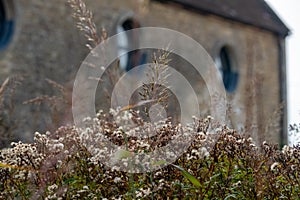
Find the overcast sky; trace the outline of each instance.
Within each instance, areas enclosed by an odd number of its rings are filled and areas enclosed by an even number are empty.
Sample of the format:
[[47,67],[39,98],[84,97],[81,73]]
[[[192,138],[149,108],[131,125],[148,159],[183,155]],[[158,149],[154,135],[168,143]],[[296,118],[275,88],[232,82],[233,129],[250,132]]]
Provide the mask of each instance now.
[[[289,124],[297,123],[298,125],[300,122],[300,92],[299,88],[300,84],[300,0],[266,0],[268,3],[285,23],[290,29],[292,33],[287,39],[287,62],[288,84],[288,97],[289,119]],[[292,138],[289,139],[293,140]]]

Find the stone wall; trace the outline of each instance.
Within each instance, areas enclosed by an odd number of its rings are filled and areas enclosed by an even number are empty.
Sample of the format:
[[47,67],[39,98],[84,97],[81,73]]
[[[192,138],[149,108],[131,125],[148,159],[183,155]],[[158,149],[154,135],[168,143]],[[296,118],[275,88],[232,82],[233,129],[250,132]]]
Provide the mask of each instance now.
[[[130,17],[138,21],[141,26],[153,26],[170,28],[186,34],[198,41],[209,53],[215,59],[223,45],[230,49],[230,56],[233,61],[233,66],[239,75],[238,88],[232,93],[227,94],[233,106],[228,116],[234,128],[243,129],[245,123],[252,126],[245,129],[253,128],[260,138],[279,142],[280,138],[277,128],[279,121],[275,119],[269,122],[280,104],[280,88],[278,54],[278,39],[273,33],[251,26],[228,20],[212,15],[198,13],[194,11],[187,10],[175,4],[164,4],[156,1],[118,0],[86,0],[87,7],[93,11],[95,21],[99,31],[104,26],[110,35],[115,34],[117,25]],[[71,10],[67,5],[66,1],[58,0],[19,0],[14,2],[15,14],[14,18],[16,27],[11,44],[0,53],[0,77],[2,82],[7,76],[21,75],[25,78],[17,89],[16,104],[17,115],[22,125],[18,130],[21,139],[29,139],[35,130],[44,131],[52,127],[47,127],[48,122],[54,119],[44,113],[50,110],[46,106],[22,105],[23,102],[41,95],[51,95],[56,94],[57,90],[47,83],[46,78],[50,79],[69,88],[72,88],[72,81],[80,64],[88,53],[83,35],[76,29],[74,20],[71,15]],[[269,135],[263,135],[268,124],[277,131],[269,131]],[[69,115],[68,119],[70,119],[71,110],[65,110]],[[184,65],[181,70],[185,71]]]

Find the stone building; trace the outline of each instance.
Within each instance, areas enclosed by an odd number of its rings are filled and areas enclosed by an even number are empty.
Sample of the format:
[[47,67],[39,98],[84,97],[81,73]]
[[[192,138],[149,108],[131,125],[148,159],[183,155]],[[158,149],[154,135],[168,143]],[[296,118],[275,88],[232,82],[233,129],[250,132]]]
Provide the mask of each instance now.
[[[136,27],[145,27],[149,26],[164,27],[176,30],[188,35],[200,43],[216,62],[223,75],[223,81],[231,104],[229,118],[232,126],[242,131],[247,129],[253,131],[259,136],[260,140],[265,139],[280,143],[286,143],[287,137],[285,129],[287,112],[286,97],[285,37],[289,35],[289,30],[264,0],[102,0],[85,0],[87,8],[93,11],[95,23],[99,31],[104,27],[110,35]],[[46,114],[47,107],[25,104],[23,102],[42,95],[53,95],[57,93],[57,88],[47,82],[46,78],[70,88],[79,66],[89,52],[85,45],[85,38],[76,28],[71,9],[65,0],[0,0],[0,79],[2,83],[6,77],[22,78],[21,83],[16,87],[14,100],[15,110],[12,115],[19,120],[16,131],[21,139],[28,139],[35,130],[42,131],[52,128],[46,125],[56,119]],[[121,68],[126,69],[132,56],[128,54],[128,57],[120,61]],[[6,129],[9,129],[9,125],[5,125]],[[180,67],[184,70],[184,65]]]

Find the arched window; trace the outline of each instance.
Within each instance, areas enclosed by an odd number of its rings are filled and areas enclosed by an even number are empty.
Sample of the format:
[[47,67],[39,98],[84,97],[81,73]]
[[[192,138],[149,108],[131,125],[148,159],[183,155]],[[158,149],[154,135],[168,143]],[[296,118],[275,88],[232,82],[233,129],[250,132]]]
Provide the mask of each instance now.
[[230,53],[229,48],[224,46],[220,49],[219,53],[216,58],[216,64],[220,71],[222,75],[224,86],[226,90],[226,91],[230,93],[235,91],[237,87],[238,83],[238,73],[234,66],[233,65],[233,61]]
[[13,17],[14,13],[13,4],[12,0],[0,0],[0,50],[2,50],[6,48],[11,40],[13,34],[14,28],[14,22]]
[[[146,54],[141,52],[140,50],[136,50],[128,52],[129,49],[136,48],[138,49],[139,43],[139,36],[136,31],[132,31],[132,32],[124,34],[120,34],[118,38],[118,53],[120,57],[120,65],[121,69],[128,71],[134,67],[142,64],[146,63]],[[131,30],[140,27],[139,23],[136,20],[132,19],[128,19],[117,25],[117,33],[121,33],[122,32]],[[121,55],[125,53],[127,54],[123,55]]]

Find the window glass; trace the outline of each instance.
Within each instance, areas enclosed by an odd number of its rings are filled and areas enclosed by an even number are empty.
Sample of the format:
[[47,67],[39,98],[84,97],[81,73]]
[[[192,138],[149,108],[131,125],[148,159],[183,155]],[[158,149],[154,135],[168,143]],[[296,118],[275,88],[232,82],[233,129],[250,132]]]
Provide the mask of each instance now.
[[12,4],[11,2],[7,3],[6,1],[0,0],[0,50],[5,49],[8,45],[11,40],[13,33],[14,26],[14,22],[11,15],[12,15],[11,9],[10,11],[9,9],[11,8]]
[[238,73],[234,69],[231,56],[229,51],[227,47],[222,47],[220,50],[219,54],[216,59],[216,64],[220,71],[223,79],[224,86],[227,92],[233,92],[236,90],[238,82]]
[[[134,48],[138,48],[139,42],[139,35],[135,34],[138,33],[133,31],[133,32],[128,33],[119,35],[118,40],[117,38],[118,44],[118,51],[120,62],[120,68],[126,71],[128,71],[134,67],[146,63],[146,54],[141,52],[140,50],[136,50],[128,52],[128,50]],[[117,26],[117,33],[130,30],[139,27],[139,25],[135,20],[129,19],[122,23]],[[122,54],[127,53],[124,55]]]

